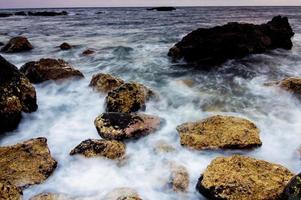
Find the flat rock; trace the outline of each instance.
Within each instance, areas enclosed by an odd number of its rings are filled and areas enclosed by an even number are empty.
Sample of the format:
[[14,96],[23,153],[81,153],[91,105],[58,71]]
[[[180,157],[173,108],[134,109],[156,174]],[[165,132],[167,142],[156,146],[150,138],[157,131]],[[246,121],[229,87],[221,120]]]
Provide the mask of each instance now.
[[29,200],[74,200],[74,198],[72,198],[66,195],[62,194],[46,193],[42,193],[40,194],[39,194],[35,196],[30,198]]
[[152,98],[155,97],[155,93],[151,90],[143,85],[138,83],[126,83],[115,89],[110,92],[109,92],[106,98],[106,111],[109,112],[115,112],[128,113],[140,111],[144,111],[146,108],[146,102]]
[[94,140],[89,139],[82,142],[77,146],[70,152],[70,155],[74,155],[79,154],[83,155],[86,157],[95,157],[100,156],[105,157],[109,159],[122,159],[125,155],[126,151],[126,147],[125,144],[119,141],[113,140],[102,140],[104,139]]
[[17,53],[22,52],[29,51],[33,49],[33,47],[26,37],[22,36],[18,36],[11,39],[10,40],[6,45],[1,48],[1,52],[10,53]]
[[290,181],[286,186],[284,190],[283,199],[284,200],[301,200],[301,173],[293,177]]
[[12,146],[0,147],[0,180],[6,180],[10,182],[18,187],[24,188],[30,185],[37,184],[41,183],[49,177],[55,169],[58,163],[52,158],[49,150],[47,144],[47,138],[36,138]]
[[21,113],[24,112],[30,113],[36,111],[38,107],[35,88],[33,86],[25,76],[21,73],[19,71],[16,66],[10,63],[1,56],[0,57],[0,125],[1,123],[0,130],[0,134],[6,132],[16,129],[22,117]]
[[147,135],[155,131],[160,128],[161,121],[159,117],[144,114],[114,113],[104,113],[96,118],[94,123],[99,134],[102,138],[111,140],[115,140],[134,139]]
[[115,77],[109,74],[100,73],[93,75],[93,76],[89,85],[89,86],[94,88],[96,91],[104,93],[107,93],[117,88],[123,84],[124,84],[124,81],[121,79],[117,77]]
[[296,96],[301,99],[301,77],[291,77],[284,79],[281,81],[280,80],[279,86],[283,89],[288,91],[289,92],[290,92]]
[[259,131],[255,124],[245,119],[236,117],[228,116],[224,116],[219,115],[210,117],[202,121],[189,123],[185,123],[177,127],[177,130],[180,134],[181,144],[190,148],[198,150],[211,149],[245,149],[257,147],[262,145],[259,135]]
[[29,80],[33,83],[40,83],[49,80],[56,80],[72,78],[80,78],[84,77],[82,73],[78,70],[74,69],[70,64],[61,59],[57,59],[45,58],[47,59],[42,59],[38,61],[35,61],[29,62],[24,65],[20,68],[20,71],[24,73]]
[[139,195],[134,189],[128,188],[117,188],[113,190],[106,195],[105,196],[102,200],[142,200],[139,196]]
[[189,185],[189,174],[187,170],[184,166],[173,163],[172,163],[170,167],[171,169],[171,179],[170,183],[172,187],[172,189],[176,192],[187,192]]
[[294,34],[287,17],[277,16],[267,23],[266,24],[258,25],[233,22],[224,25],[211,28],[200,28],[190,33],[174,46],[169,51],[168,55],[175,61],[184,59],[188,64],[196,64],[195,67],[202,69],[211,69],[210,66],[219,65],[230,59],[235,59],[242,58],[248,55],[261,53],[278,48],[287,49],[287,50],[291,49],[293,45],[291,39]]
[[61,44],[60,47],[61,50],[68,50],[72,48],[72,47],[73,46],[68,43],[65,42]]
[[287,169],[279,165],[260,160],[257,160],[253,158],[236,155],[229,157],[219,157],[213,160],[199,179],[196,188],[199,192],[209,199],[214,200],[255,200],[280,200],[284,189],[286,185],[293,176],[293,174]]
[[22,191],[14,185],[7,181],[0,181],[0,199],[3,200],[22,200]]

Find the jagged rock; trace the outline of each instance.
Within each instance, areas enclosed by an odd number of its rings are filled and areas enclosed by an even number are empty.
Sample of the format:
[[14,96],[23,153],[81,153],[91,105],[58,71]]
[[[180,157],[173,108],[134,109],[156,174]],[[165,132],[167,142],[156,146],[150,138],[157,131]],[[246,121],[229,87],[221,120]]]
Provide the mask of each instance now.
[[161,141],[158,141],[155,145],[154,149],[155,153],[159,154],[162,153],[168,153],[176,151],[176,150],[173,146],[169,144],[165,141],[163,140],[159,140]]
[[52,158],[49,150],[47,144],[47,138],[36,138],[12,146],[0,147],[0,180],[6,180],[10,182],[18,187],[22,188],[26,187],[30,185],[37,184],[41,183],[49,177],[55,169],[58,163]]
[[0,55],[0,125],[1,123],[0,130],[0,134],[6,132],[16,129],[22,117],[21,113],[24,112],[30,113],[36,111],[38,107],[37,104],[36,93],[35,89],[26,77],[21,73],[19,71],[16,66],[13,65],[6,60]]
[[69,44],[65,42],[61,44],[60,47],[61,50],[68,50],[72,48],[72,45]]
[[13,15],[12,13],[0,13],[0,17],[4,17],[2,18],[6,17],[9,17]]
[[63,194],[59,194],[47,193],[43,193],[39,194],[35,196],[30,198],[29,200],[75,200],[75,199]]
[[103,93],[107,93],[117,88],[123,84],[124,84],[124,81],[121,79],[117,77],[115,77],[109,74],[99,73],[95,75],[94,74],[91,81],[89,85],[89,86],[94,88],[96,90]]
[[189,185],[189,174],[187,170],[184,166],[175,164],[176,163],[171,163],[171,167],[170,165],[171,171],[171,179],[170,183],[172,187],[172,189],[176,192],[187,192]]
[[199,179],[196,188],[199,192],[209,199],[214,200],[242,200],[240,199],[249,200],[280,200],[284,189],[286,185],[293,176],[293,174],[287,169],[279,165],[256,159],[243,156],[236,155],[229,157],[219,157],[213,160]]
[[104,139],[97,140],[93,140],[89,139],[82,142],[77,146],[70,152],[70,155],[82,154],[86,157],[95,157],[100,156],[105,157],[111,159],[122,159],[125,155],[126,151],[126,147],[124,143],[114,140],[102,140]]
[[139,195],[134,189],[128,188],[117,188],[107,194],[103,199],[104,200],[142,200],[139,196]]
[[143,85],[138,83],[126,83],[110,92],[109,92],[106,98],[106,111],[109,112],[116,112],[127,113],[136,112],[140,110],[143,111],[146,109],[146,102],[152,98],[155,97],[155,93],[151,90]]
[[153,11],[153,10],[160,11],[173,11],[177,9],[174,7],[155,7],[153,8],[149,8],[146,10]]
[[35,61],[29,62],[24,65],[20,68],[20,71],[24,73],[29,80],[33,83],[40,83],[44,81],[51,80],[55,80],[71,78],[80,78],[84,77],[82,73],[78,70],[74,69],[70,64],[61,59],[55,60],[57,59],[45,58],[47,59],[42,59],[38,61]]
[[293,45],[291,39],[294,34],[287,17],[277,16],[267,23],[262,25],[244,24],[234,22],[212,28],[200,28],[190,33],[174,46],[170,50],[168,54],[170,56],[175,60],[184,59],[187,63],[196,64],[196,67],[205,69],[209,66],[222,64],[229,59],[233,59],[242,58],[250,54],[256,54],[261,53],[278,48],[291,49]]
[[93,50],[88,49],[84,51],[83,50],[82,55],[85,55],[83,56],[94,54],[96,52]]
[[281,200],[301,200],[301,173],[293,177],[290,181],[286,186],[284,190],[283,197],[283,199]]
[[29,51],[33,49],[33,47],[26,37],[22,36],[18,36],[11,39],[10,40],[5,46],[1,48],[1,52],[10,53],[16,53],[20,52]]
[[301,78],[297,77],[288,77],[290,78],[283,79],[279,84],[282,89],[287,90],[287,91],[292,93],[293,94],[297,97],[301,99]]
[[202,121],[190,123],[185,123],[177,127],[177,131],[180,132],[181,144],[190,148],[198,150],[209,149],[245,149],[250,148],[257,147],[262,145],[259,135],[259,131],[255,124],[245,119],[236,117],[228,116],[222,116],[218,115],[216,116],[210,117]]
[[48,11],[44,11],[40,12],[28,12],[28,15],[31,16],[59,16],[68,15],[68,12],[64,11],[60,12]]
[[27,16],[27,15],[24,11],[21,11],[13,13],[17,16]]
[[159,117],[144,114],[140,114],[118,113],[104,113],[96,118],[94,123],[99,134],[103,138],[113,140],[135,139],[149,134],[157,130],[160,126],[161,121]]
[[22,200],[22,191],[14,185],[7,181],[0,181],[0,199],[3,200]]

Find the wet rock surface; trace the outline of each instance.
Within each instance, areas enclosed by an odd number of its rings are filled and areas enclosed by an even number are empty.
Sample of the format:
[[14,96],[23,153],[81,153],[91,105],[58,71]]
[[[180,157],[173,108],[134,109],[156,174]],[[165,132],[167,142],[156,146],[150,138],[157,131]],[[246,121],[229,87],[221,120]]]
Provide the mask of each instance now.
[[22,191],[14,185],[7,181],[0,181],[0,199],[3,200],[21,200],[22,198]]
[[5,17],[9,17],[13,15],[12,13],[0,13],[0,17],[5,18]]
[[0,122],[1,126],[0,127],[0,134],[6,132],[16,129],[22,117],[21,113],[24,112],[30,113],[36,111],[38,107],[37,102],[36,93],[35,89],[26,77],[21,73],[19,71],[16,66],[13,65],[6,60],[0,55]]
[[290,92],[300,99],[301,99],[301,77],[291,77],[284,79],[281,81],[280,80],[279,86],[283,89],[288,91],[289,92]]
[[185,123],[177,127],[177,130],[180,134],[181,144],[190,148],[198,150],[209,149],[246,149],[261,146],[261,141],[259,135],[259,131],[255,124],[245,119],[236,117],[228,116],[224,116],[219,115],[210,117],[202,121],[189,123]]
[[135,139],[149,134],[159,129],[161,121],[159,117],[143,114],[139,114],[117,113],[104,113],[96,118],[94,123],[99,134],[102,138],[112,140],[116,140]]
[[47,138],[36,138],[12,146],[0,147],[0,180],[6,180],[18,187],[22,188],[26,187],[30,185],[42,183],[44,181],[50,176],[57,166],[57,162],[52,158],[49,150],[47,144]]
[[130,188],[117,188],[113,190],[106,195],[105,196],[102,200],[142,200],[139,196],[139,195],[134,189]]
[[154,147],[154,152],[158,154],[165,153],[169,153],[177,151],[175,150],[177,149],[166,141],[162,140],[161,140],[157,142]]
[[73,46],[68,43],[65,42],[61,44],[60,47],[61,50],[70,50],[72,47]]
[[27,14],[30,16],[50,16],[48,17],[53,16],[61,16],[68,15],[68,12],[64,11],[60,12],[50,11],[43,11],[41,12],[28,12]]
[[90,49],[88,49],[84,51],[83,50],[82,55],[86,56],[91,55],[95,53],[95,51]]
[[227,200],[239,200],[243,199],[248,200],[281,200],[283,191],[286,185],[293,176],[293,174],[287,169],[279,165],[248,157],[235,155],[230,157],[219,157],[213,160],[199,179],[196,188],[199,192],[209,199],[216,200],[224,199]]
[[143,111],[146,109],[146,105],[145,105],[148,100],[155,97],[155,93],[151,90],[143,85],[138,83],[126,83],[110,92],[109,92],[106,98],[106,111],[109,112],[116,112],[127,113],[136,112],[140,110]]
[[223,63],[229,59],[235,59],[242,58],[248,55],[261,53],[278,48],[287,49],[287,50],[291,49],[293,45],[291,39],[294,33],[286,17],[277,16],[267,23],[262,25],[244,24],[234,22],[221,26],[210,28],[200,28],[190,33],[174,46],[170,50],[168,54],[171,57],[175,60],[184,59],[187,63],[196,64],[196,67],[200,69],[205,69],[213,65],[218,65]]
[[19,37],[15,37],[9,40],[9,42],[1,48],[1,52],[10,53],[17,53],[22,52],[29,51],[33,49],[33,47],[26,37],[22,36],[17,36]]
[[177,9],[174,7],[154,7],[153,8],[149,8],[146,10],[153,11],[155,10],[156,11],[173,11]]
[[109,74],[100,73],[93,75],[93,76],[89,85],[89,86],[94,88],[96,91],[104,93],[107,93],[117,88],[123,84],[124,84],[124,81],[121,79],[117,77],[115,77]]
[[300,200],[301,198],[301,173],[292,178],[285,188],[283,195],[283,200]]
[[20,71],[25,74],[28,79],[33,83],[40,83],[49,80],[55,80],[73,78],[80,78],[84,77],[82,73],[78,70],[74,69],[70,64],[61,59],[55,60],[57,59],[45,58],[47,59],[42,59],[38,61],[29,62],[24,65],[20,68]]
[[171,174],[171,179],[170,183],[172,187],[172,189],[176,192],[187,192],[189,185],[189,174],[187,170],[184,166],[173,163],[170,164]]
[[66,195],[61,194],[47,193],[43,193],[39,194],[29,199],[30,200],[75,200],[75,198],[72,198]]
[[77,146],[70,152],[70,155],[82,154],[86,157],[95,157],[100,156],[105,157],[109,159],[120,159],[124,157],[126,152],[126,147],[124,143],[114,140],[102,140],[104,139],[94,140],[89,139],[82,142]]

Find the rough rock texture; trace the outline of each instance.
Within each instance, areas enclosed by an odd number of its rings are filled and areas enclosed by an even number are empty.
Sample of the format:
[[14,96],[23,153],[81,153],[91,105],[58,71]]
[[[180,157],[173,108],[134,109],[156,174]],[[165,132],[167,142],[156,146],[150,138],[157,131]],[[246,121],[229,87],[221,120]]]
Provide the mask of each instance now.
[[0,134],[5,132],[14,130],[18,125],[21,119],[21,112],[31,112],[36,111],[38,107],[37,104],[36,93],[35,89],[26,77],[21,73],[19,71],[16,67],[7,61],[0,55],[0,125],[1,123],[0,130]]
[[10,53],[15,53],[27,51],[29,51],[34,48],[33,47],[30,43],[27,38],[22,36],[18,36],[11,39],[10,40],[6,45],[1,48],[1,52]]
[[181,140],[181,144],[188,147],[198,150],[207,149],[243,149],[257,147],[262,145],[260,140],[258,128],[251,122],[245,119],[236,117],[228,116],[221,116],[219,115],[211,117],[199,122],[189,123],[185,123],[177,127],[177,130],[180,134]]
[[82,55],[86,55],[84,56],[93,54],[96,52],[93,50],[88,49],[84,51],[83,50]]
[[19,187],[23,188],[30,185],[37,184],[41,183],[49,177],[55,169],[58,163],[51,157],[50,152],[47,146],[47,138],[36,138],[11,146],[4,147],[0,147],[0,179],[9,181],[13,184]]
[[70,152],[70,155],[81,154],[87,157],[95,157],[100,156],[105,157],[111,159],[119,159],[124,157],[126,152],[126,147],[124,143],[114,140],[102,140],[104,139],[97,140],[93,140],[89,139],[82,142],[77,146]]
[[103,199],[104,200],[142,200],[139,196],[139,195],[134,189],[128,188],[117,188],[107,194]]
[[159,117],[143,114],[139,114],[117,113],[104,113],[96,118],[94,123],[96,127],[99,134],[102,138],[116,140],[133,139],[141,137],[149,134],[157,130],[160,126],[161,121]]
[[184,166],[180,165],[179,165],[172,163],[170,167],[171,169],[171,180],[170,184],[172,185],[172,189],[176,192],[187,192],[189,185],[189,174],[187,170]]
[[207,198],[213,200],[256,200],[280,200],[284,189],[286,185],[293,176],[293,174],[287,169],[281,166],[264,161],[242,156],[235,155],[230,157],[220,157],[213,160],[199,179],[196,189]]
[[175,60],[183,59],[187,62],[197,64],[197,68],[205,68],[205,66],[209,66],[221,64],[227,60],[230,59],[242,58],[250,54],[255,54],[262,53],[268,50],[277,49],[275,48],[291,49],[293,45],[291,39],[294,34],[287,17],[276,16],[266,24],[259,25],[247,24],[242,24],[234,22],[225,25],[207,29],[208,28],[200,28],[190,33],[174,46],[170,50],[168,54],[170,56]]
[[60,49],[63,50],[68,50],[72,48],[73,47],[69,44],[65,42],[66,43],[62,43],[60,46]]
[[6,181],[0,181],[0,199],[3,200],[21,200],[22,198],[22,191],[18,188],[10,183]]
[[287,90],[289,92],[290,92],[295,95],[299,98],[301,99],[301,77],[291,77],[289,78],[283,79],[279,84],[281,88]]
[[46,58],[47,59],[42,59],[38,61],[29,62],[24,65],[20,68],[20,71],[23,72],[32,83],[40,83],[44,81],[50,80],[54,80],[65,79],[75,77],[80,78],[84,77],[82,73],[78,70],[75,69],[69,64],[63,60],[59,59],[58,60],[54,59]]
[[28,12],[28,15],[31,16],[61,16],[68,15],[68,12],[64,11],[60,12],[48,11],[44,11],[40,12]]
[[140,110],[144,111],[146,108],[146,102],[155,96],[154,92],[148,88],[141,84],[137,83],[126,83],[110,92],[109,92],[106,98],[106,111],[109,112],[116,112],[127,113],[136,112]]
[[103,93],[107,93],[117,88],[123,84],[124,84],[124,81],[121,79],[117,77],[115,77],[109,74],[99,73],[95,75],[93,75],[93,76],[89,85],[89,86],[94,88],[96,90]]
[[29,199],[30,200],[74,200],[74,198],[72,198],[66,195],[60,194],[46,193],[43,193],[39,194]]
[[285,188],[283,195],[283,200],[301,200],[301,173],[292,178]]

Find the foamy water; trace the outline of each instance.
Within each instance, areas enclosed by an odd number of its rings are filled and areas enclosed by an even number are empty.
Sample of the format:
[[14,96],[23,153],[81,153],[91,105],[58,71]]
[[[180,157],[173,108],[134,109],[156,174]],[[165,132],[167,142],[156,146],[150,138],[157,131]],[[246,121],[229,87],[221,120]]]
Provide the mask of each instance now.
[[[158,199],[162,200],[181,199],[204,199],[194,190],[197,180],[202,172],[216,156],[225,156],[237,153],[251,156],[283,165],[296,173],[300,171],[301,162],[297,150],[301,144],[301,103],[289,94],[275,87],[266,87],[263,83],[279,80],[288,76],[301,76],[301,8],[181,8],[173,12],[146,12],[144,8],[104,8],[102,9],[72,9],[69,16],[48,17],[20,17],[0,18],[0,41],[6,41],[12,36],[20,34],[26,35],[35,47],[32,52],[17,54],[1,54],[20,68],[24,63],[45,57],[62,58],[84,73],[86,79],[75,81],[68,81],[57,83],[51,81],[36,85],[39,110],[31,114],[23,114],[24,117],[18,129],[1,137],[0,146],[8,145],[36,137],[46,137],[53,157],[58,161],[58,167],[45,183],[33,186],[23,191],[25,200],[41,192],[62,193],[77,197],[89,197],[93,199],[99,199],[114,188],[121,187],[130,187],[136,189],[143,199]],[[146,113],[160,116],[167,122],[158,132],[127,144],[127,162],[121,166],[112,161],[101,158],[86,158],[79,156],[69,156],[69,152],[83,140],[100,138],[94,126],[94,119],[104,111],[104,95],[96,93],[88,85],[92,75],[99,72],[109,73],[118,76],[127,81],[136,81],[152,88],[161,95],[160,102],[148,102]],[[293,39],[294,47],[291,51],[277,50],[261,55],[255,55],[236,61],[228,61],[220,69],[210,72],[205,72],[184,68],[171,63],[167,56],[168,49],[190,31],[200,27],[208,27],[232,21],[263,23],[280,14],[288,16],[296,34]],[[260,129],[263,146],[253,151],[192,151],[180,146],[176,126],[188,121],[200,120],[218,114],[240,116],[252,120]],[[168,161],[174,161],[185,166],[190,173],[190,185],[187,195],[178,195],[164,186],[169,174]],[[159,140],[164,140],[176,148],[176,152],[164,154],[155,154],[153,149]],[[77,46],[69,51],[61,51],[57,48],[64,41]],[[94,49],[97,54],[87,57],[81,56],[81,52],[88,48]],[[189,79],[195,83],[193,87],[187,86],[180,81]],[[102,14],[94,14],[101,10]]]

